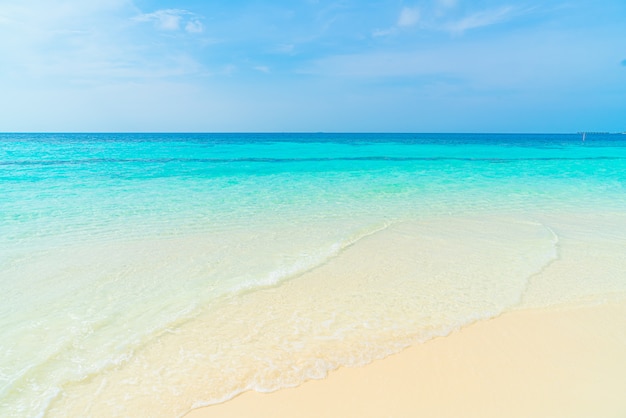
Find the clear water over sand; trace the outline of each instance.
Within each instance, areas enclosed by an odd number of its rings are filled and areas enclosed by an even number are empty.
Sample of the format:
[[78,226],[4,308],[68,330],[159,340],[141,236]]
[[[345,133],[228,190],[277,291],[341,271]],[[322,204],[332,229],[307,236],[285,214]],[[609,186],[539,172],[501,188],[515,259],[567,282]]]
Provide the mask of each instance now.
[[0,143],[0,284],[4,296],[0,309],[0,407],[3,416],[137,416],[177,416],[196,406],[220,402],[246,389],[273,390],[321,377],[337,366],[363,364],[480,319],[523,307],[599,303],[626,295],[626,139],[622,135],[588,137],[584,143],[578,135],[208,134],[1,134]]

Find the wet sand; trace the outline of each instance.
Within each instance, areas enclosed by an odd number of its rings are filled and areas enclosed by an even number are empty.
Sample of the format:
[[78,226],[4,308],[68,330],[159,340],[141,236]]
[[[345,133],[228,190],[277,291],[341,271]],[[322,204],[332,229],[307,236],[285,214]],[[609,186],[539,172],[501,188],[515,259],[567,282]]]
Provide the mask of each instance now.
[[556,308],[513,311],[490,320],[480,321],[444,337],[413,346],[401,352],[363,367],[340,369],[330,373],[326,379],[309,381],[298,387],[270,393],[247,392],[227,402],[191,411],[184,418],[237,417],[491,417],[575,418],[573,417],[626,417],[626,300],[617,300],[592,306],[563,306]]

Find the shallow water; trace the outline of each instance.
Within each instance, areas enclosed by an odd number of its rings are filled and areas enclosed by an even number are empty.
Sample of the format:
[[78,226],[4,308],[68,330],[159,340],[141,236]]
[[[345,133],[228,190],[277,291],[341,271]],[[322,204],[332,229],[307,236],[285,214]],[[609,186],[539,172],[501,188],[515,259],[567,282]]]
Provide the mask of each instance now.
[[1,134],[0,145],[0,283],[4,298],[0,308],[0,411],[2,416],[137,416],[177,416],[196,406],[222,401],[246,389],[269,390],[295,385],[342,365],[360,365],[480,319],[512,309],[568,303],[596,303],[626,294],[626,139],[619,135],[588,137],[584,144],[577,135],[221,134]]

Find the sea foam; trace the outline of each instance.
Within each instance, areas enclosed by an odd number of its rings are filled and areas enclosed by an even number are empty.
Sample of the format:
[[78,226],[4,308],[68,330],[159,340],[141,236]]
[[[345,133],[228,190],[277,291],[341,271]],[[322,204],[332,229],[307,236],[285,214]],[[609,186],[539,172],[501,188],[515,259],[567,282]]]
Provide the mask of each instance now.
[[363,364],[471,323],[512,309],[597,302],[625,295],[623,250],[626,239],[626,141],[610,137],[582,142],[576,135],[541,135],[283,134],[277,135],[1,134],[0,139],[0,265],[0,415],[10,417],[37,416],[131,416],[148,411],[150,416],[178,416],[194,406],[220,402],[246,390],[270,391],[323,377],[333,368]]

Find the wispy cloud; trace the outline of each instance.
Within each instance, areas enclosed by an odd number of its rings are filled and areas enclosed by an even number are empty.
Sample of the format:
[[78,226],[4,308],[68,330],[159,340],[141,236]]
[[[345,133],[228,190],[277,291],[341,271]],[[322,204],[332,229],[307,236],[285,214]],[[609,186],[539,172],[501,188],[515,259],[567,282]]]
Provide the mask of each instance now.
[[445,16],[457,7],[458,1],[456,0],[436,0],[434,4],[434,16],[438,18]]
[[293,54],[295,50],[295,45],[292,43],[289,43],[285,44],[280,44],[275,47],[272,51],[272,52],[280,54]]
[[142,14],[134,18],[135,21],[144,22],[153,22],[153,23],[157,29],[167,31],[177,31],[183,29],[189,33],[201,33],[203,30],[203,26],[199,19],[199,16],[194,13],[181,9],[162,9],[151,13]]
[[437,0],[437,5],[444,8],[452,8],[456,6],[457,4],[457,0]]
[[77,85],[107,85],[115,80],[180,78],[190,75],[205,75],[208,71],[194,53],[203,40],[196,36],[197,42],[181,44],[180,40],[173,37],[156,45],[152,42],[153,30],[150,25],[138,24],[136,22],[151,22],[160,30],[196,34],[202,32],[202,16],[185,10],[168,9],[139,15],[137,6],[131,0],[65,0],[61,4],[44,0],[5,0],[0,6],[0,14],[7,23],[0,23],[0,91],[10,85],[31,84],[30,80],[73,88]]
[[158,29],[165,30],[178,30],[180,25],[181,15],[181,11],[174,9],[167,9],[165,10],[161,10],[151,13],[139,15],[136,19],[138,21],[145,22],[152,21]]
[[421,16],[419,8],[415,7],[405,7],[401,9],[396,22],[393,26],[383,29],[375,29],[372,33],[372,37],[383,37],[396,34],[399,30],[409,28],[415,26],[420,20]]
[[395,26],[390,28],[382,29],[375,29],[372,33],[372,37],[376,38],[381,37],[383,37],[395,34],[398,30]]
[[486,10],[471,14],[459,20],[446,24],[444,28],[453,33],[460,34],[468,30],[489,26],[507,21],[515,14],[516,10],[513,6],[506,6],[501,8],[490,10]]
[[260,65],[252,68],[258,71],[263,73],[268,74],[270,73],[270,70],[268,66]]
[[185,30],[189,33],[202,33],[204,28],[201,22],[197,20],[193,20],[186,23]]
[[458,15],[457,0],[436,0],[432,8],[423,10],[417,7],[405,7],[401,9],[396,22],[393,26],[372,31],[372,37],[376,38],[399,34],[406,29],[418,26],[421,29],[425,30],[449,32],[455,35],[460,35],[469,30],[500,24],[526,13],[533,9],[522,9],[509,5],[496,8],[471,12],[456,18],[451,18],[452,15]]
[[[604,110],[613,99],[613,114],[624,115],[626,56],[621,42],[625,34],[623,0],[603,0],[601,8],[583,0],[562,0],[553,4],[539,0],[412,0],[390,1],[366,0],[306,0],[291,2],[263,2],[244,0],[230,2],[143,0],[0,0],[0,119],[22,121],[22,126],[35,129],[30,119],[48,118],[54,126],[76,127],[81,118],[68,111],[51,118],[50,110],[77,103],[72,110],[93,115],[92,122],[107,127],[99,111],[105,104],[123,120],[153,120],[159,123],[169,112],[206,128],[256,129],[267,126],[268,98],[282,104],[271,127],[285,129],[287,119],[293,129],[316,128],[311,121],[343,121],[334,125],[338,129],[351,111],[355,128],[363,121],[378,119],[378,110],[413,121],[414,105],[425,110],[439,104],[441,118],[449,119],[440,97],[471,98],[498,102],[490,111],[497,112],[512,102],[510,92],[532,99],[531,109],[549,110],[549,98],[556,109],[557,101],[577,91],[586,93],[585,106]],[[230,122],[206,123],[206,115],[213,113]],[[255,118],[262,125],[241,125],[242,115]],[[568,109],[572,101],[563,99],[558,109]],[[369,105],[373,113],[353,111],[353,105],[366,110]],[[15,105],[16,98],[25,98],[18,110]],[[120,112],[120,102],[133,103]],[[227,112],[222,109],[222,102],[232,103]],[[162,110],[155,118],[147,109]],[[488,115],[485,127],[497,118]],[[185,97],[199,97],[193,105]],[[126,125],[110,126],[122,130]]]
[[410,27],[416,25],[420,19],[420,10],[416,7],[412,8],[406,7],[402,9],[397,22],[397,26],[402,28],[403,27]]

